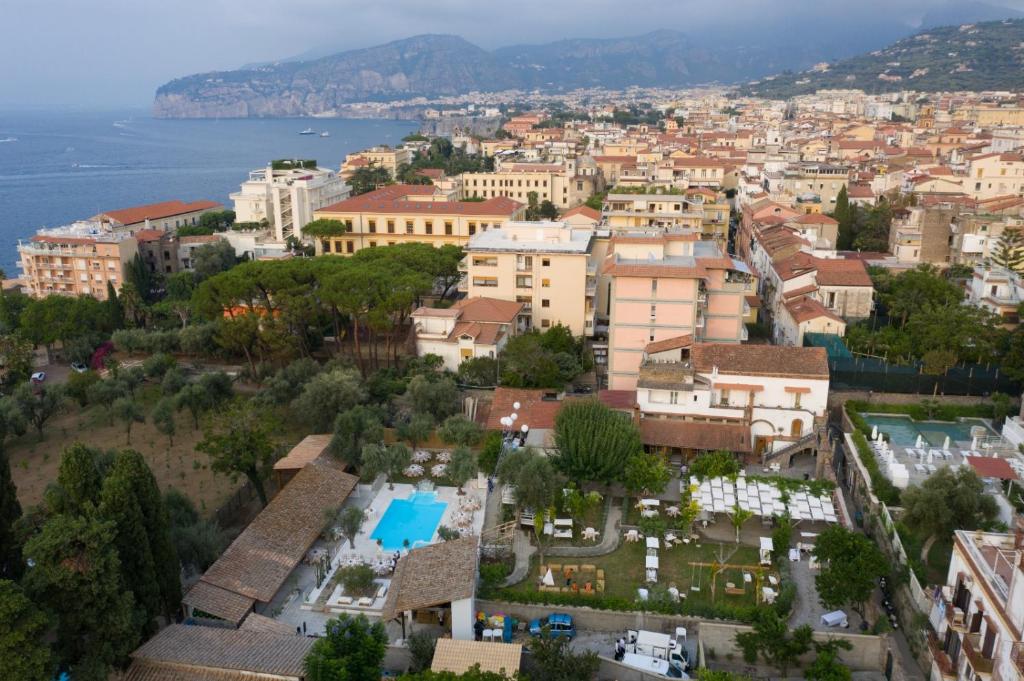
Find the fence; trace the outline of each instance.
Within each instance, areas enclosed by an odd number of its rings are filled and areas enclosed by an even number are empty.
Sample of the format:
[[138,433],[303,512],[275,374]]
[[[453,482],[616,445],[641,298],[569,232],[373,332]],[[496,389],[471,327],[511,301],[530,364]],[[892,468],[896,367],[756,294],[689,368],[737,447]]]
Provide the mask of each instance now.
[[960,364],[950,368],[942,376],[924,373],[922,363],[918,362],[907,365],[897,365],[880,358],[856,356],[847,358],[839,357],[829,359],[831,388],[870,390],[882,392],[920,394],[983,395],[999,392],[1013,395],[1020,393],[1020,385],[1001,372],[998,365]]

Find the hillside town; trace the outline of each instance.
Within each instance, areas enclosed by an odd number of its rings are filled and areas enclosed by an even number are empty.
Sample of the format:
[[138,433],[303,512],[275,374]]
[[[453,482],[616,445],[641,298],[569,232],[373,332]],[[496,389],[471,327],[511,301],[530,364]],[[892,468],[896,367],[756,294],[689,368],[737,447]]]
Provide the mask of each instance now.
[[[353,151],[335,168],[311,159],[278,159],[240,173],[228,204],[191,195],[101,212],[18,242],[19,272],[4,281],[0,302],[0,491],[0,597],[23,678],[225,681],[306,681],[392,678],[437,681],[809,678],[816,681],[1007,681],[1024,675],[1024,412],[1024,102],[1019,93],[826,90],[778,102],[716,89],[575,91],[565,95],[479,94],[414,102],[426,125],[397,144]],[[70,610],[51,625],[43,612]]]

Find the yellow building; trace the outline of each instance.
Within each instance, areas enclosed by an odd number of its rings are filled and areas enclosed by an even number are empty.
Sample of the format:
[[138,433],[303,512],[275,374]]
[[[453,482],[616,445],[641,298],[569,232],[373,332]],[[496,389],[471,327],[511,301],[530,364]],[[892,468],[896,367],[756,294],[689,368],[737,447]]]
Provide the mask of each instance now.
[[699,194],[691,194],[689,198],[679,189],[674,193],[634,193],[613,189],[606,195],[603,205],[603,214],[609,228],[614,232],[632,231],[654,227],[665,228],[684,227],[700,231],[704,220],[703,199]]
[[574,160],[564,164],[556,163],[505,163],[496,172],[462,173],[463,196],[467,198],[485,198],[506,197],[522,203],[528,203],[530,192],[536,192],[538,204],[546,200],[550,201],[561,211],[578,205],[600,189],[600,177],[596,174],[588,175],[577,174]]
[[363,248],[414,242],[428,243],[437,246],[448,244],[464,246],[474,234],[499,226],[502,222],[520,218],[525,210],[525,204],[503,197],[480,201],[459,201],[439,192],[432,185],[390,185],[315,211],[314,217],[342,221],[348,228],[347,234],[316,240],[317,253],[351,254]]
[[486,297],[523,303],[519,321],[520,327],[546,329],[559,323],[570,328],[574,335],[594,335],[595,298],[597,291],[597,260],[593,258],[596,238],[594,229],[575,228],[564,222],[505,222],[500,229],[475,234],[466,248],[465,268],[468,298]]
[[55,229],[42,230],[26,243],[19,242],[18,249],[25,293],[38,299],[50,295],[91,296],[100,300],[106,300],[108,281],[117,292],[123,283],[125,265],[138,254],[137,239],[124,232],[112,232],[107,225],[96,222],[81,222]]
[[969,161],[968,178],[965,189],[973,198],[981,200],[1004,196],[1017,196],[1024,195],[1024,156],[1018,153],[1003,153],[1001,154],[986,154],[974,157]]
[[411,150],[403,147],[393,148],[386,146],[379,146],[346,155],[340,170],[341,177],[347,180],[353,173],[361,167],[381,167],[387,170],[392,178],[396,176],[397,170],[401,165],[411,163],[413,155]]

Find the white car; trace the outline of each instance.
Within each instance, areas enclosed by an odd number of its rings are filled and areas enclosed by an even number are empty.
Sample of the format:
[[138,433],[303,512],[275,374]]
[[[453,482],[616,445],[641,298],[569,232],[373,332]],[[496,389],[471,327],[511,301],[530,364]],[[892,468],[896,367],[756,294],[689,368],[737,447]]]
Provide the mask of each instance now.
[[88,366],[80,362],[74,362],[69,366],[74,372],[79,373],[84,373],[90,370]]
[[46,377],[45,372],[39,371],[32,374],[30,378],[31,382],[36,383],[41,383],[45,381]]

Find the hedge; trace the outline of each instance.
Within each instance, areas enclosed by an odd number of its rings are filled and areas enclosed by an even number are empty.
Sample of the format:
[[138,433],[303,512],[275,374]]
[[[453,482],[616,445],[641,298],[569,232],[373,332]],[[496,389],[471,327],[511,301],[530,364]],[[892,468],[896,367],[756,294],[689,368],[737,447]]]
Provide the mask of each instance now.
[[883,414],[893,414],[908,415],[916,421],[934,420],[945,421],[954,421],[960,418],[992,418],[994,411],[993,404],[973,404],[969,405],[947,404],[939,404],[932,407],[933,417],[929,419],[928,410],[923,403],[907,404],[893,404],[869,402],[858,400],[848,400],[846,404],[846,411],[854,425],[870,435],[870,428],[861,416],[860,412]]

